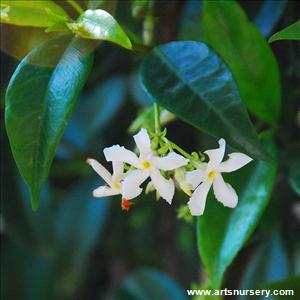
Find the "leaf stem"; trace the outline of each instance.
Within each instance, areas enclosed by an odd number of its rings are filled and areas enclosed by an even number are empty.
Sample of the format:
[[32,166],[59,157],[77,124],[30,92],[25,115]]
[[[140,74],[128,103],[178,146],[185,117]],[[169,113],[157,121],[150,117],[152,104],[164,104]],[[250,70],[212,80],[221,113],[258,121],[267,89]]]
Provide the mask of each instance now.
[[82,14],[84,11],[79,4],[77,4],[75,0],[67,0],[68,3],[80,14]]
[[161,132],[160,117],[160,112],[159,105],[156,103],[153,104],[154,108],[154,113],[155,129],[155,133],[159,133]]
[[180,147],[178,145],[171,141],[166,138],[164,138],[165,142],[170,145],[173,150],[176,150],[181,154],[190,160],[193,161],[195,160],[195,158]]

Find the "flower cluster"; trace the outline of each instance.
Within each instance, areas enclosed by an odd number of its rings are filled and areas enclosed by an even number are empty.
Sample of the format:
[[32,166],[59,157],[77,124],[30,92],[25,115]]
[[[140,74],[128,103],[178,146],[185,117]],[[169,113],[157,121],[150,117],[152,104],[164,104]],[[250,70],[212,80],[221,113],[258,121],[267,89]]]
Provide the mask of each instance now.
[[[188,158],[174,152],[172,147],[165,137],[165,146],[158,150],[154,150],[157,146],[157,142],[154,137],[151,141],[146,129],[142,128],[138,134],[134,135],[134,140],[140,155],[138,156],[133,152],[119,145],[116,145],[103,149],[104,155],[107,161],[112,163],[113,172],[112,174],[97,161],[93,159],[88,159],[87,162],[103,179],[107,184],[99,187],[92,192],[95,197],[103,197],[117,195],[122,195],[122,209],[127,210],[135,203],[130,200],[140,195],[143,190],[141,186],[150,176],[150,181],[147,186],[155,189],[159,196],[171,204],[175,191],[175,180],[177,184],[184,192],[190,196],[188,203],[191,214],[195,216],[202,215],[205,207],[207,195],[212,185],[216,199],[225,206],[233,208],[237,205],[238,197],[232,186],[224,181],[221,173],[225,173],[234,171],[249,163],[252,159],[247,155],[240,153],[231,153],[226,161],[222,162],[225,152],[225,139],[219,139],[219,148],[205,151],[204,153],[210,158],[207,164],[198,158],[187,154]],[[161,156],[157,153],[163,153],[166,155]]]

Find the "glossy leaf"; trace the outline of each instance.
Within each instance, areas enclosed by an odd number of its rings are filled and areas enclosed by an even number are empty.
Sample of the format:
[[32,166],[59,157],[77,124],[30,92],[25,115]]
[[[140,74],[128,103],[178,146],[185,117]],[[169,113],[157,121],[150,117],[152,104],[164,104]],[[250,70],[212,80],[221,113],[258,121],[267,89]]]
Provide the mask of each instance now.
[[241,93],[242,98],[249,110],[259,118],[273,125],[276,125],[280,111],[281,94],[280,79],[278,65],[271,49],[258,29],[248,20],[246,15],[237,3],[233,1],[205,1],[202,22],[203,38],[213,49],[219,53],[231,69],[236,80]]
[[84,38],[90,39],[103,40],[109,41],[117,44],[127,49],[132,49],[132,45],[130,40],[122,28],[114,18],[107,12],[101,9],[97,9],[95,10],[87,10],[80,16],[76,22],[67,24],[70,30]]
[[214,288],[220,288],[223,275],[225,271],[254,230],[270,198],[275,179],[277,164],[275,156],[275,147],[272,140],[272,136],[269,134],[263,137],[263,142],[266,148],[273,157],[273,161],[271,163],[260,161],[251,163],[242,169],[231,174],[224,180],[229,183],[235,188],[239,198],[239,203],[235,209],[226,208],[214,198],[212,191],[208,198],[204,215],[198,218],[197,227],[197,236],[199,253],[202,260],[208,273],[211,283]]
[[144,87],[152,99],[171,112],[188,123],[218,138],[224,137],[229,145],[255,158],[265,158],[265,154],[261,147],[257,136],[242,102],[235,82],[229,69],[217,54],[203,43],[199,42],[173,42],[155,48],[146,58],[141,67],[141,79]]
[[30,189],[33,210],[37,208],[40,190],[48,175],[49,169],[58,143],[70,116],[74,105],[87,78],[91,67],[93,58],[89,42],[79,39],[75,39],[70,42],[70,37],[61,37],[54,40],[49,41],[36,48],[25,57],[16,69],[7,89],[5,117],[6,127],[14,158],[21,174]]
[[156,270],[145,268],[146,269],[141,269],[130,275],[128,277],[117,292],[115,296],[112,297],[112,300],[137,300],[141,299],[145,300],[162,299],[160,300],[174,299],[178,299],[183,300],[187,299],[185,291],[181,288],[170,278],[164,274]]
[[298,21],[288,26],[276,33],[271,36],[268,41],[271,43],[278,40],[300,40],[300,20],[298,20]]
[[53,26],[57,23],[66,22],[69,20],[69,17],[65,11],[58,5],[54,1],[46,0],[41,1],[21,0],[1,0],[1,23],[5,23],[15,25],[23,26],[44,27],[49,27]]

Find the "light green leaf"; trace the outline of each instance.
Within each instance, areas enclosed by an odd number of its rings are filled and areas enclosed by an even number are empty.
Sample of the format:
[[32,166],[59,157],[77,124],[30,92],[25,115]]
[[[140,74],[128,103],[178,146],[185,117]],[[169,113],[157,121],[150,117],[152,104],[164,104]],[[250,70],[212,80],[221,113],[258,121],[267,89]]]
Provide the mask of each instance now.
[[271,49],[265,39],[259,31],[248,19],[246,15],[238,4],[234,1],[205,1],[202,22],[203,38],[213,49],[219,53],[231,69],[236,80],[241,93],[242,98],[249,110],[259,118],[273,125],[276,125],[280,112],[281,88],[279,70],[277,62]]
[[117,21],[107,12],[101,9],[97,9],[95,10],[87,10],[78,18],[76,22],[67,24],[70,30],[84,38],[89,39],[104,40],[112,42],[117,44],[127,49],[132,49],[132,45],[130,40],[127,35]]
[[235,209],[226,208],[216,200],[211,191],[207,200],[206,208],[203,215],[198,218],[197,227],[197,236],[199,253],[210,279],[213,288],[220,288],[225,270],[231,263],[235,257],[254,230],[263,212],[267,205],[271,195],[276,175],[277,163],[275,148],[273,141],[272,135],[266,134],[262,140],[266,148],[273,157],[273,161],[270,163],[261,161],[251,162],[249,165],[225,178],[225,181],[229,183],[235,188],[239,198],[239,203]]
[[66,22],[70,20],[70,19],[66,12],[58,5],[53,1],[48,0],[38,1],[34,1],[28,0],[24,1],[20,0],[1,0],[1,23],[5,23],[9,24],[22,26],[43,27],[49,27],[53,26],[57,23]]
[[271,43],[278,40],[300,40],[300,20],[299,20],[294,23],[286,27],[278,32],[274,34],[269,38],[268,42]]
[[142,83],[149,96],[163,107],[188,123],[218,138],[225,138],[229,145],[253,157],[261,159],[266,157],[246,110],[241,100],[240,95],[235,82],[231,73],[227,66],[216,53],[201,42],[174,42],[154,48],[145,59],[141,67],[141,77]]
[[10,81],[6,94],[5,123],[14,158],[21,174],[30,189],[33,210],[37,208],[41,188],[47,178],[50,166],[58,143],[65,127],[72,112],[73,107],[86,80],[92,64],[91,42],[76,38],[70,42],[70,38],[65,36],[48,41],[31,51],[20,63]]

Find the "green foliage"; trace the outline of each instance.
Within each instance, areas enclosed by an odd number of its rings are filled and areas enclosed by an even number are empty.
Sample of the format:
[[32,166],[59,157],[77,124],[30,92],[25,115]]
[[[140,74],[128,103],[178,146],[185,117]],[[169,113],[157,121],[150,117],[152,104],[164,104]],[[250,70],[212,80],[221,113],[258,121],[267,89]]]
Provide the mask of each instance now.
[[300,40],[300,20],[299,20],[294,23],[277,32],[270,37],[268,41],[271,43],[275,41],[282,40]]
[[6,104],[5,123],[13,154],[19,170],[31,192],[33,210],[37,208],[40,190],[48,175],[49,169],[55,153],[56,148],[65,127],[81,90],[87,78],[92,64],[93,56],[90,52],[91,43],[77,38],[71,41],[69,37],[61,37],[54,41],[52,40],[43,44],[35,49],[24,58],[16,70],[9,84],[6,95]]
[[117,292],[115,296],[112,297],[112,300],[137,300],[141,299],[146,300],[160,299],[162,300],[175,299],[179,299],[183,300],[187,299],[184,291],[170,278],[164,274],[158,271],[146,268],[145,269],[141,269],[135,272],[128,277]]
[[239,196],[239,202],[237,207],[233,210],[224,207],[210,194],[207,200],[207,206],[204,215],[198,218],[197,230],[197,234],[199,253],[207,271],[213,288],[220,288],[222,282],[223,274],[254,230],[262,214],[270,199],[275,179],[277,166],[276,152],[272,134],[265,134],[262,140],[266,150],[273,158],[272,162],[253,162],[243,169],[231,176],[228,176],[228,182],[235,187]]
[[1,23],[5,23],[15,25],[23,26],[44,27],[51,27],[58,23],[65,22],[69,21],[69,17],[67,13],[58,5],[54,2],[49,0],[38,1],[26,0],[21,1],[15,0],[2,0],[1,3]]
[[225,138],[229,145],[255,158],[266,158],[265,154],[261,147],[256,134],[241,100],[240,95],[232,75],[229,69],[217,55],[214,51],[207,47],[204,43],[196,42],[175,42],[157,47],[146,57],[141,67],[141,80],[147,92],[152,96],[153,100],[188,123],[218,138]]
[[114,18],[107,12],[98,8],[97,10],[88,10],[81,14],[77,21],[73,23],[69,23],[68,26],[70,30],[84,38],[91,39],[100,40],[104,40],[112,42],[117,44],[127,49],[132,49],[132,45],[130,40],[122,28]]
[[231,69],[236,80],[243,100],[251,112],[261,119],[273,125],[277,124],[280,111],[281,93],[279,69],[275,58],[269,46],[262,35],[258,30],[248,19],[243,11],[235,1],[204,1],[204,7],[202,23],[203,38],[213,49],[219,53]]

